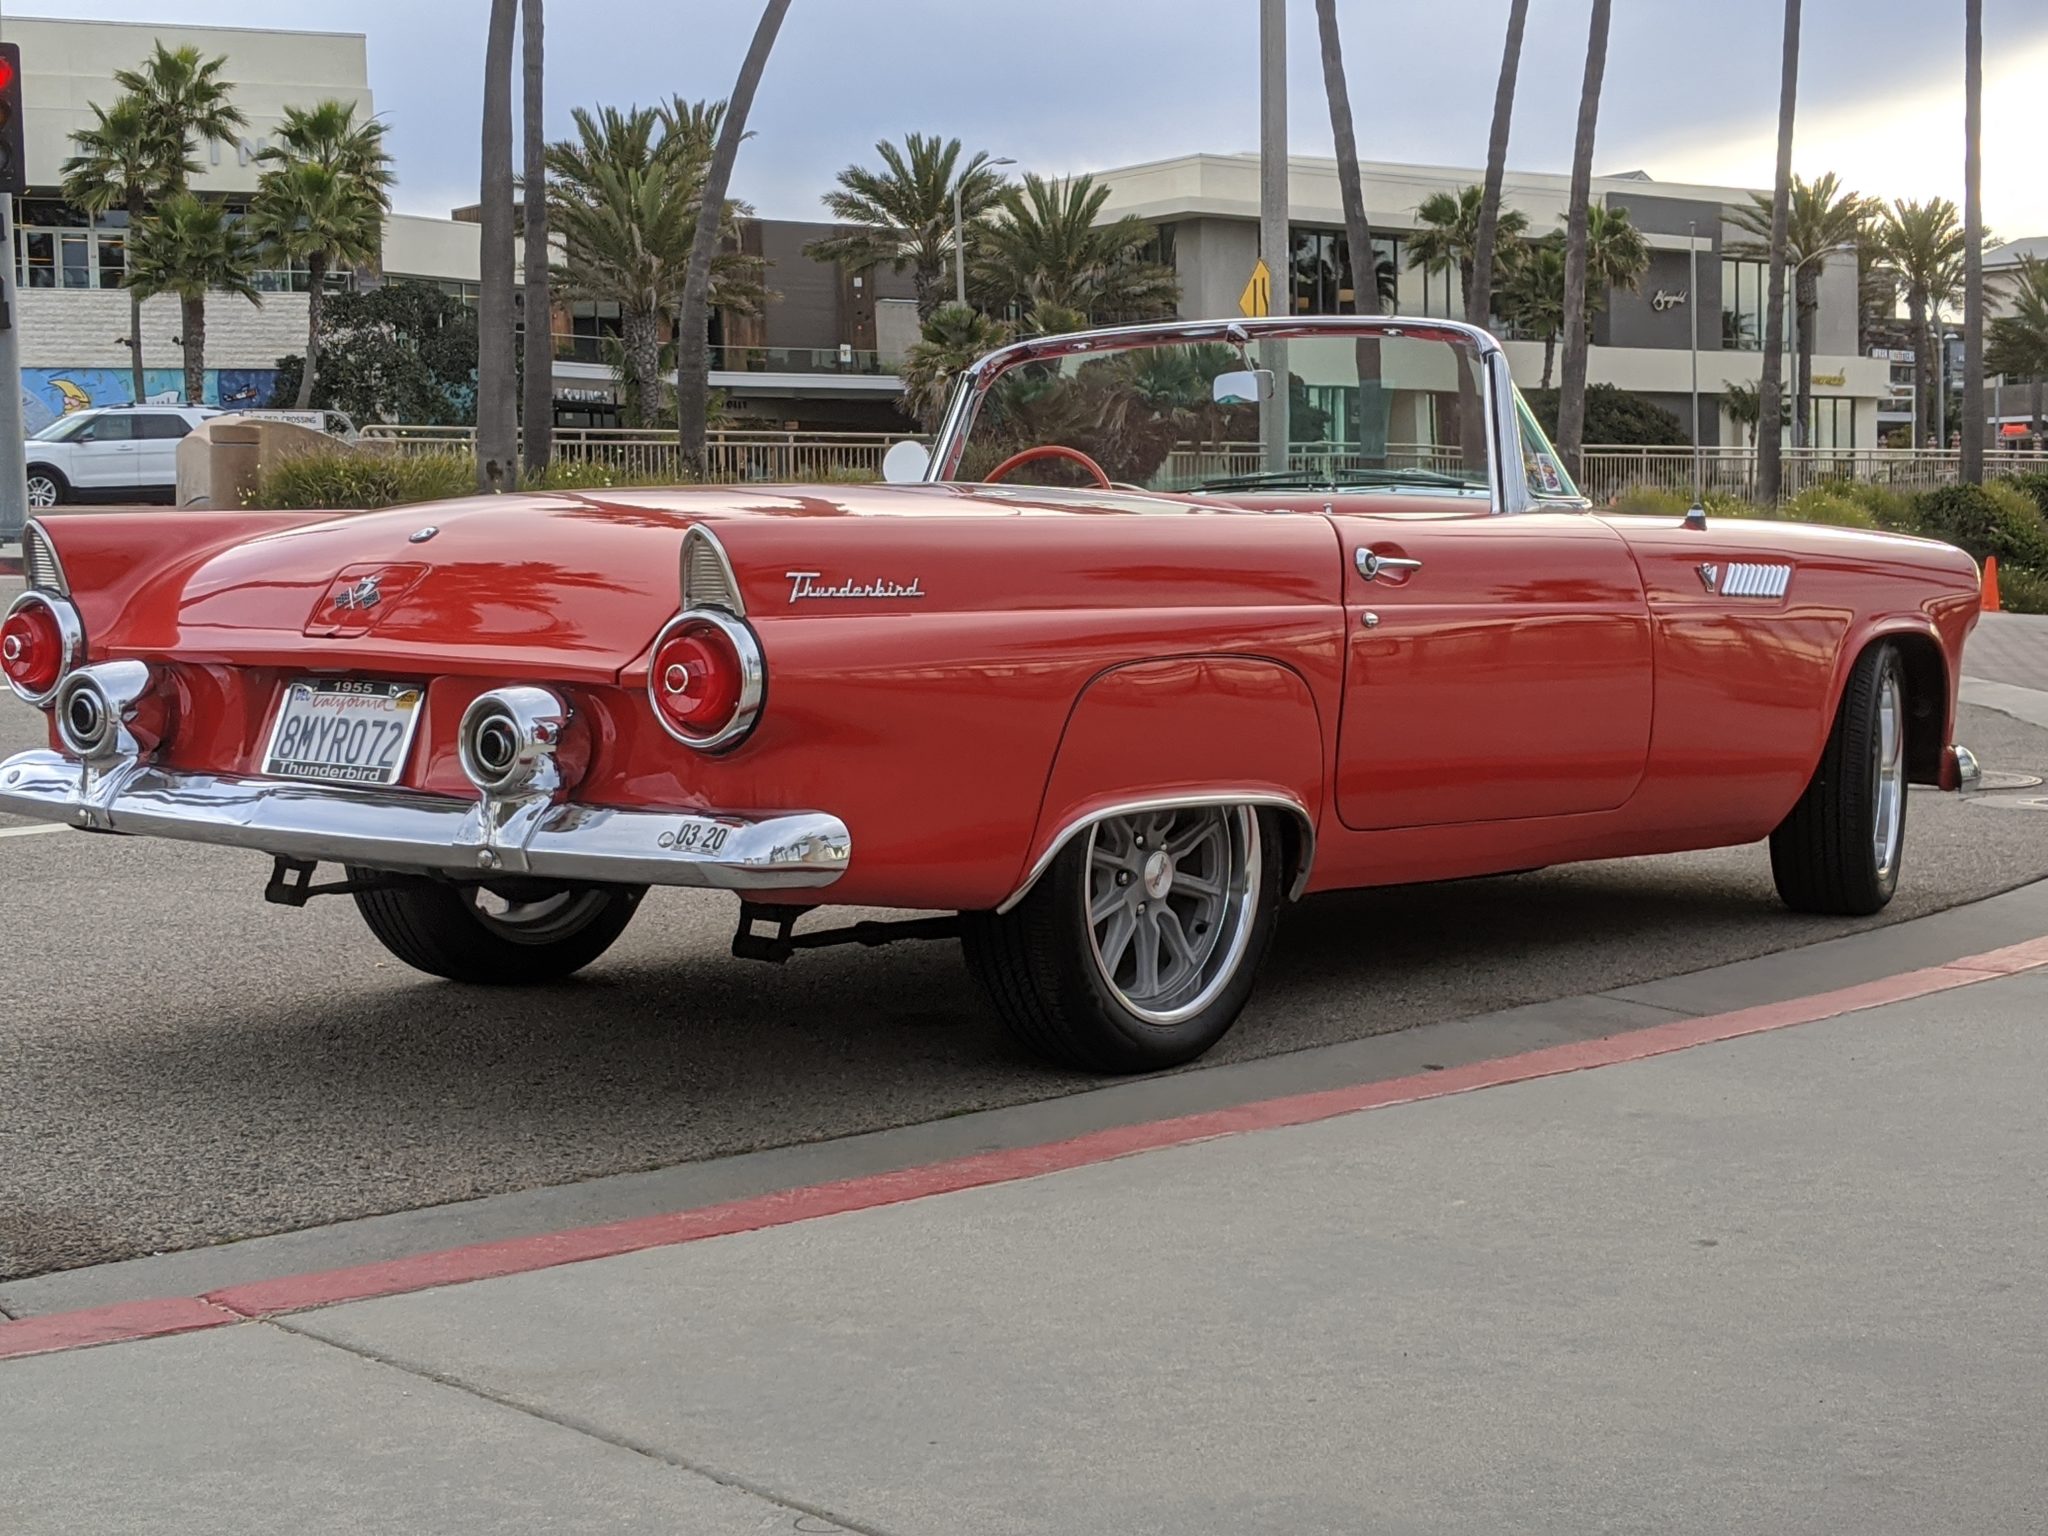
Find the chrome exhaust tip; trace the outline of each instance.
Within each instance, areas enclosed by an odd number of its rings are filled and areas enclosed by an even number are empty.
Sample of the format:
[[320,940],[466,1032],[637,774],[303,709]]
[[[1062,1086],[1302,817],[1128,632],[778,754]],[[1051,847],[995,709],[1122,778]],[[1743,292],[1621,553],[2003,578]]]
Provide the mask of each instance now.
[[506,798],[554,794],[562,785],[562,777],[555,760],[570,718],[570,707],[550,690],[532,687],[515,687],[491,691],[476,698],[464,713],[458,733],[458,758],[467,777],[485,797]]
[[94,762],[137,754],[139,747],[127,727],[138,705],[154,684],[151,669],[140,661],[120,661],[87,668],[71,673],[56,690],[54,713],[60,741],[76,756]]

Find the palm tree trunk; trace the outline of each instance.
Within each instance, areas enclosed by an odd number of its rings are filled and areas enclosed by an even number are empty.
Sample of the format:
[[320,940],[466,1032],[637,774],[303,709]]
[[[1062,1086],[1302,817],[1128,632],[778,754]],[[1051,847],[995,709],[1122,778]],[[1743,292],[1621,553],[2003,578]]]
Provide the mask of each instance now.
[[1782,61],[1776,174],[1770,247],[1770,265],[1759,395],[1757,482],[1759,499],[1767,506],[1776,505],[1782,491],[1782,359],[1784,336],[1786,275],[1792,147],[1796,105],[1801,0],[1786,0]]
[[732,173],[748,115],[772,47],[791,0],[768,0],[728,102],[725,119],[701,188],[702,201],[687,268],[677,328],[677,399],[680,466],[686,475],[702,478],[709,397],[708,325],[710,277]]
[[552,456],[554,398],[549,226],[546,196],[544,97],[544,29],[543,0],[522,0],[524,236],[525,338],[523,428],[523,466],[529,479],[544,474]]
[[205,299],[203,295],[183,296],[181,301],[185,399],[189,404],[204,403],[206,322]]
[[[1377,263],[1363,196],[1354,125],[1343,64],[1340,33],[1333,0],[1316,0],[1322,62],[1351,270],[1354,314],[1381,313],[1377,282]],[[1354,345],[1358,392],[1358,418],[1355,425],[1357,447],[1362,455],[1377,441],[1383,444],[1384,433],[1374,434],[1367,430],[1382,414],[1379,391],[1382,366],[1380,345],[1376,337],[1360,337]]]
[[[130,335],[132,383],[134,403],[141,405],[147,398],[143,343],[142,301],[138,291],[134,288],[129,269],[124,266],[124,282],[129,288],[131,327]],[[130,187],[126,201],[129,222],[125,236],[124,259],[132,262],[134,237],[145,214],[145,201],[139,188]]]
[[1558,336],[1554,331],[1545,335],[1544,342],[1544,359],[1540,387],[1547,392],[1552,386],[1553,364]]
[[655,312],[623,313],[621,320],[621,342],[630,381],[629,426],[646,427],[658,424],[660,413],[661,372],[660,367],[660,320]]
[[1818,305],[1818,274],[1809,268],[1801,267],[1795,285],[1795,312],[1796,318],[1793,446],[1804,449],[1812,447],[1811,422],[1812,359],[1815,348],[1815,329]]
[[1909,318],[1915,345],[1914,383],[1915,387],[1917,439],[1910,445],[1918,450],[1934,432],[1935,385],[1933,367],[1935,357],[1926,293],[1917,287],[1908,291]]
[[1985,300],[1982,262],[1983,232],[1981,154],[1982,96],[1982,0],[1965,0],[1964,328],[1964,346],[1960,479],[1970,485],[1984,482],[1985,431]]
[[1612,0],[1593,0],[1569,196],[1565,272],[1565,307],[1558,449],[1568,474],[1575,482],[1583,477],[1581,470],[1589,342],[1587,304],[1590,173],[1605,64]]
[[324,311],[325,280],[327,263],[324,253],[313,253],[308,259],[309,293],[306,348],[296,405],[301,411],[311,408],[315,388]]
[[2031,381],[2031,429],[2035,447],[2038,449],[2043,431],[2044,381],[2042,375],[2036,374]]
[[513,201],[511,95],[512,62],[519,0],[491,0],[483,100],[477,447],[478,489],[489,492],[517,487],[516,361],[512,215]]
[[1497,224],[1519,62],[1528,9],[1528,0],[1511,0],[1507,34],[1497,86],[1480,214],[1475,237],[1473,272],[1467,295],[1467,322],[1478,327],[1490,324]]

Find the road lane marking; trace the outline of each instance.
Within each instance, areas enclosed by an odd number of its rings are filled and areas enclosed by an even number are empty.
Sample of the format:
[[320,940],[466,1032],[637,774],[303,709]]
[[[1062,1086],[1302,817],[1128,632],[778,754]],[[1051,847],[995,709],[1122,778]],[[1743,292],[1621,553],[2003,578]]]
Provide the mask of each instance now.
[[1318,1123],[1335,1117],[1630,1062],[1840,1016],[2048,967],[2048,935],[2015,945],[1832,991],[1550,1047],[1409,1077],[1338,1087],[1094,1132],[1070,1140],[983,1153],[875,1175],[789,1189],[701,1208],[482,1243],[384,1261],[228,1286],[200,1296],[165,1298],[0,1322],[0,1361],[225,1326],[320,1307],[523,1273],[993,1186],[1226,1136]]
[[0,839],[48,834],[70,830],[68,826],[63,824],[38,824],[29,826],[0,828]]

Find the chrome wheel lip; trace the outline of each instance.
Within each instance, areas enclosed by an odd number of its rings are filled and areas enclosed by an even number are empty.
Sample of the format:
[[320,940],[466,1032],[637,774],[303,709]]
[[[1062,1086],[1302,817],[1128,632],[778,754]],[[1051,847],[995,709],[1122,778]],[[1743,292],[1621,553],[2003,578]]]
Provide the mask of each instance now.
[[1901,685],[1895,671],[1886,671],[1879,683],[1877,718],[1872,755],[1873,808],[1872,851],[1878,879],[1890,879],[1899,867],[1907,786],[1904,753],[1904,709]]
[[[1081,892],[1091,963],[1119,1006],[1140,1022],[1153,1027],[1172,1027],[1208,1009],[1238,974],[1250,945],[1264,868],[1257,811],[1241,803],[1142,811],[1104,818],[1088,828]],[[1127,848],[1142,826],[1163,824],[1176,829],[1191,821],[1209,821],[1220,833],[1225,856],[1210,929],[1192,960],[1182,966],[1193,976],[1179,975],[1150,996],[1136,996],[1116,978],[1117,965],[1104,958],[1104,932],[1126,908],[1120,905],[1097,919],[1094,912],[1112,897],[1111,887],[1096,877],[1107,869],[1097,861],[1106,834],[1121,834]],[[1157,899],[1149,893],[1162,871],[1157,849],[1133,850],[1129,883],[1118,889],[1128,893],[1129,909]],[[1172,859],[1164,861],[1164,874],[1170,890],[1180,874]],[[1152,1006],[1154,997],[1178,995],[1169,1006]],[[1128,943],[1139,943],[1146,931],[1140,925]]]

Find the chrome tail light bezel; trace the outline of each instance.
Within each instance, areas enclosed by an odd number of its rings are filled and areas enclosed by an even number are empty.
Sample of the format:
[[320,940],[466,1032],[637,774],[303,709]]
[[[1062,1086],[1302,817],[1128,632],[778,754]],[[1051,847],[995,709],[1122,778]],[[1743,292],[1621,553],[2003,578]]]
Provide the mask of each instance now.
[[[646,687],[651,711],[666,733],[692,750],[708,753],[727,751],[739,744],[755,728],[765,696],[766,669],[764,655],[750,627],[742,620],[715,606],[685,609],[661,629],[654,641],[650,654]],[[738,697],[732,715],[720,729],[707,735],[694,735],[675,725],[662,705],[659,692],[665,684],[658,658],[673,635],[692,626],[708,626],[720,632],[737,657],[740,670]]]
[[17,596],[0,619],[2,623],[27,607],[39,607],[47,611],[57,623],[63,649],[57,677],[46,690],[35,692],[20,686],[11,676],[7,678],[8,685],[17,697],[37,708],[49,708],[68,679],[76,672],[86,654],[86,640],[82,620],[75,607],[67,598],[32,586]]

